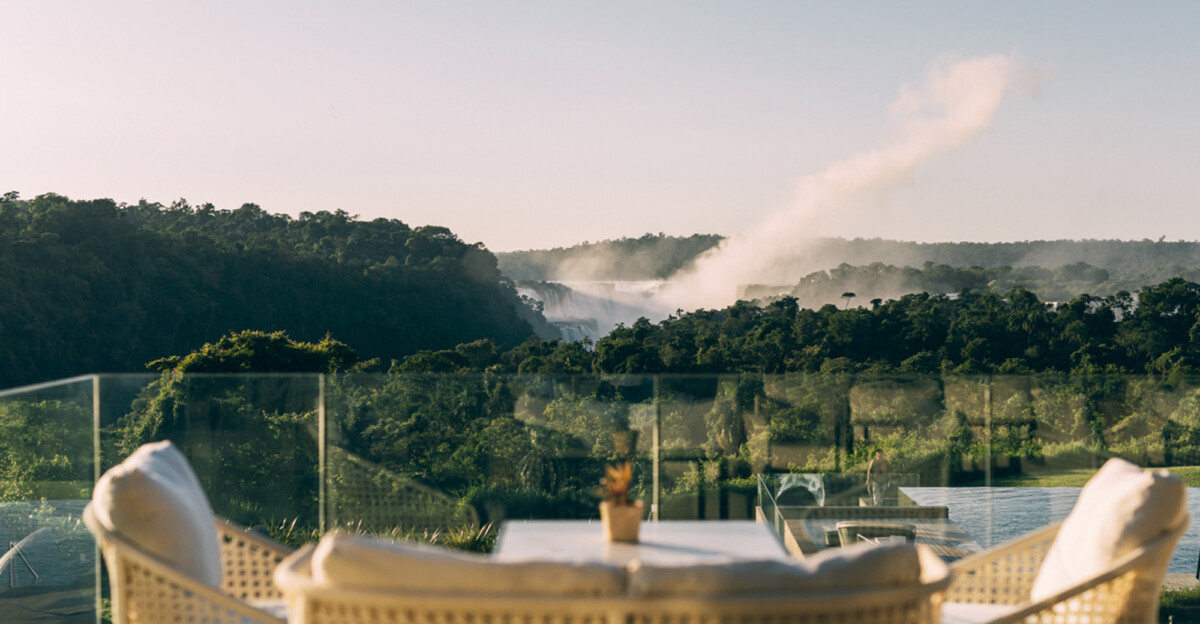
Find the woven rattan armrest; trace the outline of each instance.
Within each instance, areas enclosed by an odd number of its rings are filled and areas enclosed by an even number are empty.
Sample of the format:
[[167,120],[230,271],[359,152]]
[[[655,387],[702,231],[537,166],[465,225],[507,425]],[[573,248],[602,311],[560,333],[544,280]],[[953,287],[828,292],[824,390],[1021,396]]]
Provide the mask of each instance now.
[[1175,546],[1188,525],[1186,521],[1173,530],[1123,557],[1107,570],[1102,571],[1094,577],[1034,603],[1028,604],[986,624],[1015,624],[1019,622],[1037,622],[1043,624],[1073,624],[1081,622],[1138,622],[1144,624],[1156,624],[1159,598],[1166,569]]
[[745,596],[695,595],[672,597],[513,595],[414,592],[337,586],[315,582],[312,573],[313,545],[303,547],[277,567],[276,581],[288,596],[290,618],[294,624],[428,624],[467,623],[640,624],[720,623],[759,624],[919,624],[938,621],[942,593],[949,581],[949,568],[931,551],[921,550],[921,582],[908,586],[815,591],[810,594],[758,593]]
[[1061,524],[1053,524],[991,549],[965,557],[951,565],[952,577],[946,600],[950,602],[983,604],[1018,605],[1028,603],[1032,586],[1044,558],[1060,528]]
[[214,518],[221,551],[222,575],[222,587],[226,593],[243,600],[283,600],[283,595],[274,584],[273,573],[278,564],[291,553],[290,549],[267,538],[256,534],[237,524],[221,518]]
[[285,624],[285,622],[235,596],[227,594],[178,571],[124,538],[107,530],[96,518],[89,503],[83,514],[85,524],[95,537],[108,569],[112,597],[113,621],[118,624],[131,622],[201,621],[215,624]]

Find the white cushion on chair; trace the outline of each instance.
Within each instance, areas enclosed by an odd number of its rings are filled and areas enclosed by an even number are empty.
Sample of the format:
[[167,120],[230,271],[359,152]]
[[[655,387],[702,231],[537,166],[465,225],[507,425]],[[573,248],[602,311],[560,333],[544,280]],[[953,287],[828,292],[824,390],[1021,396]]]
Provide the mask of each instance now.
[[1014,611],[1016,607],[1008,605],[944,602],[941,612],[941,624],[980,624],[995,621]]
[[108,530],[132,542],[180,571],[216,588],[221,582],[221,554],[214,524],[213,512],[198,480],[183,454],[168,441],[143,445],[125,460],[105,473],[96,484],[93,496],[93,507],[97,520]]
[[921,567],[917,547],[906,543],[878,545],[863,542],[843,548],[824,550],[811,557],[796,561],[760,560],[677,566],[631,564],[629,595],[639,597],[704,596],[717,595],[803,593],[855,588],[915,586],[920,582]]
[[315,582],[325,585],[429,593],[557,595],[562,596],[610,596],[620,594],[624,588],[624,568],[604,564],[536,561],[497,561],[487,556],[455,551],[433,546],[405,543],[365,536],[332,533],[324,536],[312,554],[312,574]]
[[1182,480],[1165,471],[1144,471],[1132,463],[1113,457],[1088,481],[1050,548],[1031,590],[1033,602],[1052,596],[1069,587],[1094,576],[1121,557],[1178,526],[1186,514],[1186,489]]

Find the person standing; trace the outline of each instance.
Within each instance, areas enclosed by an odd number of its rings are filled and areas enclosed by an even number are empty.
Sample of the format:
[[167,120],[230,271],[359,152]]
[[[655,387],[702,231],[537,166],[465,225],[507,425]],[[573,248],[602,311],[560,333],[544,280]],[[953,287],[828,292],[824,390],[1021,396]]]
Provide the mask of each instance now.
[[874,506],[882,506],[890,484],[890,465],[881,449],[877,449],[873,459],[868,463],[866,482],[868,493]]

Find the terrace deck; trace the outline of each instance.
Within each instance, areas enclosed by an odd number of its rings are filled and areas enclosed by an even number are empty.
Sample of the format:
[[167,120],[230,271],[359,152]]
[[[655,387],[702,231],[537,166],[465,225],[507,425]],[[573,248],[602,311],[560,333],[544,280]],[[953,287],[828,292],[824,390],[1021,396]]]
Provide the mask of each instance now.
[[826,534],[836,531],[837,523],[841,521],[876,521],[902,523],[914,526],[916,530],[916,543],[928,545],[947,563],[983,549],[949,518],[947,507],[896,506],[892,507],[782,507],[778,508],[787,528],[784,536],[785,544],[793,555],[802,558],[830,547],[827,543]]

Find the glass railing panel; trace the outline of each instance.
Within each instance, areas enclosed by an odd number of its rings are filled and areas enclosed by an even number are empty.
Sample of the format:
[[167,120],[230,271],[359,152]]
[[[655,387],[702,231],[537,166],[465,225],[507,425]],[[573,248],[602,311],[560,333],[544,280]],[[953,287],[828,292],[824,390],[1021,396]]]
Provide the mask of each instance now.
[[654,411],[659,432],[658,475],[658,518],[665,520],[745,520],[754,518],[757,493],[754,465],[765,466],[767,462],[763,424],[756,419],[755,399],[761,388],[761,377],[752,375],[696,375],[692,376],[663,376],[657,380],[659,398]]
[[650,504],[653,476],[648,450],[653,442],[653,380],[648,377],[613,377],[355,375],[330,378],[327,391],[326,525],[418,539],[498,525],[505,520],[528,518],[597,518],[598,492],[605,465],[629,459],[636,463],[633,495]]
[[[370,530],[425,533],[524,518],[596,518],[598,494],[605,465],[630,459],[635,465],[633,495],[652,506],[655,470],[651,458],[655,435],[655,378],[647,376],[348,376],[330,380],[328,399],[327,516],[330,526],[345,526],[369,517]],[[391,486],[363,485],[363,479],[351,473],[372,471],[374,482],[387,481]]]
[[[654,416],[658,431],[658,451],[657,474],[658,494],[654,517],[663,520],[692,520],[711,516],[719,517],[720,499],[718,481],[722,466],[716,455],[719,447],[727,445],[736,434],[731,431],[711,431],[714,435],[710,438],[710,424],[731,423],[738,411],[728,398],[736,377],[724,380],[715,376],[677,377],[660,378]],[[714,450],[711,462],[707,448]]]
[[[480,520],[467,500],[474,488],[486,485],[489,469],[505,473],[495,477],[503,481],[512,469],[500,466],[499,446],[491,450],[480,446],[492,415],[503,412],[509,422],[496,424],[497,429],[511,430],[512,413],[508,387],[503,383],[492,385],[479,376],[410,376],[356,375],[329,378],[326,391],[325,512],[326,527],[390,534],[400,537],[477,525]],[[492,401],[497,401],[509,407],[497,407]]]
[[217,515],[247,525],[279,526],[293,522],[316,525],[318,520],[319,445],[320,375],[181,375],[168,372],[138,389],[126,412],[105,429],[105,438],[113,444],[105,449],[114,462],[122,460],[143,443],[170,439],[189,459]]
[[763,377],[761,391],[753,394],[753,418],[757,426],[755,455],[764,457],[763,470],[773,472],[825,473],[843,471],[850,460],[853,440],[848,422],[849,415],[850,377],[845,375],[788,374]]
[[101,375],[96,377],[99,399],[97,404],[98,441],[101,473],[120,462],[129,453],[125,449],[137,445],[132,442],[126,442],[122,437],[127,433],[124,420],[133,412],[144,409],[144,402],[151,400],[155,393],[147,392],[147,388],[157,383],[161,377],[156,374],[147,373],[139,374]]
[[[1161,465],[1167,466],[1181,474],[1196,475],[1195,467],[1200,465],[1200,378],[1192,377],[1171,379],[1147,378],[1128,384],[1127,393],[1128,408],[1124,419],[1113,425],[1113,437],[1108,444],[1114,451],[1134,461],[1142,460],[1144,465],[1156,465],[1161,457]],[[1194,574],[1200,577],[1200,487],[1188,487],[1188,508],[1192,519],[1191,524],[1176,549],[1169,567],[1170,572]]]
[[0,392],[0,615],[0,619],[18,621],[96,622],[97,606],[97,561],[95,543],[82,523],[81,514],[90,497],[95,476],[94,407],[94,381],[91,376]]
[[[98,470],[112,466],[143,442],[171,438],[190,459],[218,514],[248,525],[262,525],[296,545],[337,527],[422,541],[526,518],[597,519],[604,465],[630,459],[635,465],[634,495],[647,504],[650,519],[749,519],[758,516],[785,526],[789,510],[806,507],[946,507],[951,521],[984,548],[1067,516],[1082,485],[1108,457],[1120,456],[1147,467],[1187,468],[1200,463],[1200,385],[1192,378],[1103,375],[888,376],[838,373],[767,375],[742,373],[692,376],[377,375],[140,375],[91,377],[0,394],[0,425],[21,433],[1,436],[0,505],[37,525],[7,517],[0,548],[46,526],[90,541],[77,520]],[[876,501],[866,483],[867,465],[879,450],[890,463],[883,499]],[[1200,522],[1182,542],[1171,571],[1195,572],[1200,531]],[[6,582],[25,592],[27,566],[14,555],[0,571],[0,595]]]

